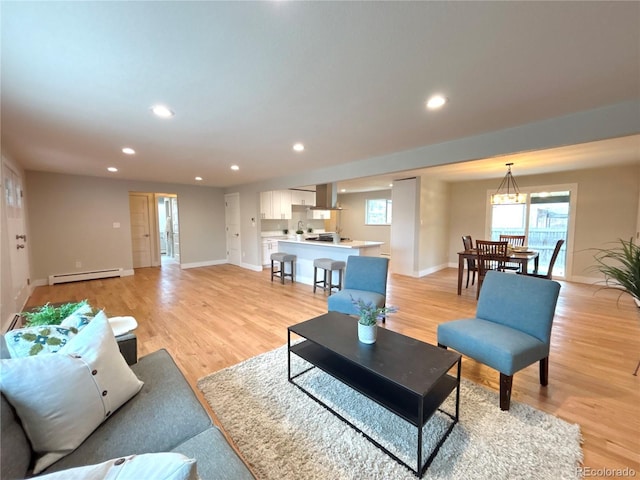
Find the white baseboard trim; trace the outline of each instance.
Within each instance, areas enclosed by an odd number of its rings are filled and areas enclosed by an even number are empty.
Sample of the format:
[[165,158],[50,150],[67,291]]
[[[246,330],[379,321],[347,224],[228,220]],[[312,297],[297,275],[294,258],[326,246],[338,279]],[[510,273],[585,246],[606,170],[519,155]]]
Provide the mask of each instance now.
[[262,272],[264,267],[261,265],[257,265],[242,263],[241,266],[243,268],[251,270],[257,272]]
[[572,282],[587,284],[592,284],[598,286],[604,286],[604,281],[602,278],[592,277],[577,276],[573,276],[570,278],[565,279]]
[[205,261],[201,262],[181,263],[180,266],[181,269],[186,269],[203,267],[219,265],[228,263],[227,259],[220,259],[222,260]]
[[[420,270],[418,274],[418,278],[431,274],[450,267],[450,264],[442,264],[437,266],[428,268],[423,270]],[[455,265],[455,268],[457,268],[457,265]]]

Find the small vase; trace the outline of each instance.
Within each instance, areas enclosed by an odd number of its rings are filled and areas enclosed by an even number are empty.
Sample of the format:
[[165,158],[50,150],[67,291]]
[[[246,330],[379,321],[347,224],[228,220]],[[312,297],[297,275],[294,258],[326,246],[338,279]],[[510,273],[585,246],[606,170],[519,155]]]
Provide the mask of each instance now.
[[360,342],[367,344],[372,344],[376,342],[377,332],[377,325],[363,325],[358,322],[358,338]]

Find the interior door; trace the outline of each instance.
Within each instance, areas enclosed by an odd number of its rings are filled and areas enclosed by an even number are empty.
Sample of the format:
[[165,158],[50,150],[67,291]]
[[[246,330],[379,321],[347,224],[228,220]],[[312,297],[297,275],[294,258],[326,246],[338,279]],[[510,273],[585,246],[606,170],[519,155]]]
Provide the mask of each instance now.
[[4,197],[7,232],[6,238],[9,249],[11,292],[12,305],[8,305],[14,313],[20,311],[26,302],[29,294],[29,275],[26,230],[24,216],[24,197],[21,177],[11,168],[3,162]]
[[151,253],[150,200],[148,195],[144,194],[129,193],[132,245],[133,267],[136,268],[150,267],[152,255]]
[[239,193],[225,194],[225,219],[226,235],[227,257],[228,262],[234,265],[241,266],[241,252],[240,227]]
[[173,246],[172,255],[175,259],[179,261],[180,257],[180,230],[179,226],[178,205],[178,201],[177,197],[171,197],[170,201],[171,203],[171,214],[172,232],[172,236]]

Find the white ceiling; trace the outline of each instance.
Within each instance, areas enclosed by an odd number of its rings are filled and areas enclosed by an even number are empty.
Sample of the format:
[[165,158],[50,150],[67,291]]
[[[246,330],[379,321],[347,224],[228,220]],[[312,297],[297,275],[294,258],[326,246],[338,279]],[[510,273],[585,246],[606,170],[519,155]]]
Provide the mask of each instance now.
[[[173,183],[195,183],[194,176],[204,177],[203,184],[222,187],[255,182],[462,138],[640,98],[640,2],[304,2],[282,1],[244,2],[1,2],[1,90],[2,150],[28,169]],[[517,157],[513,173],[564,168],[561,158],[601,162],[602,150],[619,152],[620,162],[638,161],[638,136],[601,142]],[[478,162],[430,169],[445,176],[451,171],[479,178]],[[426,111],[424,101],[436,91],[445,94],[450,102],[439,112]],[[156,119],[148,109],[155,103],[165,103],[177,113],[169,120]],[[482,175],[503,176],[505,156],[481,168]],[[119,150],[126,145],[137,149],[135,157],[127,157]],[[299,141],[307,145],[304,153],[294,153],[291,146]],[[111,165],[120,169],[115,175],[105,171]],[[237,173],[230,170],[232,163],[241,166]]]

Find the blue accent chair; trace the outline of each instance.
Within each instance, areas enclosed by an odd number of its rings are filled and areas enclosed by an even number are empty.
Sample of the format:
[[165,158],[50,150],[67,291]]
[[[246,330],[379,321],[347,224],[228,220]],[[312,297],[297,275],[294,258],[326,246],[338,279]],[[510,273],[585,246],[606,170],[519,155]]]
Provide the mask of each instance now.
[[356,256],[348,256],[344,281],[344,288],[328,297],[328,310],[353,315],[359,314],[352,302],[352,298],[356,300],[360,298],[366,303],[372,302],[378,307],[384,307],[386,303],[386,290],[389,259],[382,257]]
[[539,372],[541,385],[546,386],[548,382],[548,361],[552,324],[560,288],[560,283],[550,280],[489,270],[486,275],[478,301],[476,318],[457,320],[439,325],[437,330],[438,346],[445,348],[449,347],[500,372],[500,410],[509,410],[513,376],[518,371],[538,361],[540,362]]

